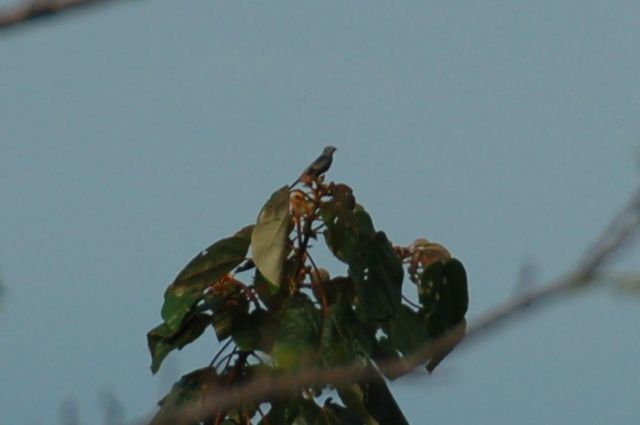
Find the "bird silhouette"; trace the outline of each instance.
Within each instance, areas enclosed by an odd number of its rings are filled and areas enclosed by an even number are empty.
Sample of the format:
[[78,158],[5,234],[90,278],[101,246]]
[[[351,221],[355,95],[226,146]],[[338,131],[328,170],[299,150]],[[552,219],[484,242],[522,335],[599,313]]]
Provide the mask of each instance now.
[[311,163],[302,173],[289,187],[294,187],[297,183],[301,182],[306,184],[310,184],[329,169],[332,163],[333,158],[333,154],[337,149],[336,147],[329,145],[324,148],[322,154]]

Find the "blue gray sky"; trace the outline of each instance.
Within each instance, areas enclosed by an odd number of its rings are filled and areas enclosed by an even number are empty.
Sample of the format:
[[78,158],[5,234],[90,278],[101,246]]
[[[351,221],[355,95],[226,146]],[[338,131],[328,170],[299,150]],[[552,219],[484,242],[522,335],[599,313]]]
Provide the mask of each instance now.
[[[444,244],[466,265],[470,279],[470,320],[512,296],[520,267],[531,261],[541,282],[565,272],[637,185],[640,130],[640,3],[630,1],[452,2],[243,2],[161,0],[116,4],[0,34],[0,274],[6,290],[0,313],[0,415],[4,424],[33,425],[53,422],[64,400],[75,400],[83,423],[100,423],[100,392],[111,391],[122,401],[129,420],[151,411],[167,386],[167,377],[150,375],[145,333],[159,322],[163,290],[192,256],[208,244],[254,221],[258,211],[273,190],[291,181],[327,143],[339,147],[329,178],[350,184],[377,224],[398,245],[422,236]],[[640,338],[637,333],[640,300],[608,290],[592,290],[515,322],[446,360],[431,378],[418,374],[391,384],[411,423],[474,424],[638,424]],[[207,339],[170,357],[170,378],[206,364],[217,345],[212,331]],[[632,251],[617,266],[617,270],[638,270],[638,251]]]

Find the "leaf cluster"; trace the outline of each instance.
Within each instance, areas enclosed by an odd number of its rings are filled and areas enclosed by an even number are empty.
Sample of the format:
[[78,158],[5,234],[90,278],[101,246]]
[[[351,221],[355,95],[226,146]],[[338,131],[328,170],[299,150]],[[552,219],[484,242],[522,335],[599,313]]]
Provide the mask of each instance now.
[[[420,238],[408,247],[393,246],[384,232],[376,229],[370,216],[356,201],[351,188],[343,184],[325,184],[319,179],[303,190],[292,190],[287,186],[278,189],[263,206],[255,223],[203,250],[180,272],[166,290],[161,311],[163,322],[147,334],[152,359],[151,370],[156,373],[169,352],[181,349],[211,329],[223,346],[208,366],[185,375],[162,401],[156,423],[176,408],[260,376],[293,373],[307,367],[329,368],[348,363],[371,369],[380,360],[399,359],[462,322],[468,306],[467,279],[463,265],[442,246]],[[277,395],[260,403],[247,403],[228,410],[210,412],[197,423],[216,424],[245,424],[254,420],[262,424],[387,424],[406,423],[382,377],[376,380],[335,388],[334,396],[321,403],[318,398],[328,388],[300,388],[297,396],[284,398]],[[346,266],[345,274],[333,277],[313,260],[311,247],[321,241],[325,242],[331,253]],[[417,304],[403,299],[403,283],[415,286]],[[431,372],[447,353],[438,353],[426,367]]]

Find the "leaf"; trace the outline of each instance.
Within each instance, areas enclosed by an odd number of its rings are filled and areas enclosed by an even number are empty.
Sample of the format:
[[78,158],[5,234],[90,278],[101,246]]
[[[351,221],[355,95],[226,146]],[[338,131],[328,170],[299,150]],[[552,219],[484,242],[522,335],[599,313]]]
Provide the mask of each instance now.
[[227,285],[219,296],[220,296],[224,303],[216,309],[213,315],[213,324],[218,340],[222,341],[231,336],[234,326],[248,316],[249,307],[249,303],[244,292],[236,285]]
[[[337,388],[338,395],[344,404],[348,409],[346,409],[351,418],[356,417],[359,422],[340,422],[343,423],[357,423],[369,425],[374,425],[378,423],[370,416],[364,403],[364,395],[362,388],[359,384],[353,384],[351,385]],[[339,413],[334,410],[335,415]]]
[[230,271],[244,260],[249,246],[253,226],[247,226],[231,237],[218,241],[203,251],[193,259],[189,263],[178,275],[172,284],[166,289],[164,303],[162,309],[162,317],[171,330],[177,330],[184,318],[192,307],[203,298],[205,289]]
[[360,320],[367,323],[385,321],[394,316],[400,307],[402,282],[404,273],[401,261],[383,232],[376,232],[370,217],[364,209],[355,202],[350,188],[344,185],[330,186],[331,198],[322,204],[320,210],[323,221],[326,226],[325,239],[329,248],[336,257],[349,265],[349,277],[353,280],[356,294],[356,311]]
[[323,321],[320,344],[320,351],[324,365],[330,367],[348,363],[353,363],[359,359],[364,360],[369,358],[373,349],[374,335],[375,329],[368,330],[360,323],[349,305],[338,303],[330,306]]
[[320,215],[327,229],[324,234],[327,245],[335,256],[346,264],[352,253],[356,239],[346,239],[347,235],[357,236],[358,232],[353,229],[356,224],[354,215],[354,211],[356,204],[351,188],[345,185],[330,185],[330,194],[331,198],[320,205]]
[[258,425],[281,424],[287,424],[286,417],[286,403],[282,400],[273,400],[271,403],[271,407],[269,411],[258,423]]
[[429,265],[423,272],[418,287],[419,299],[425,315],[430,336],[435,337],[440,335],[461,321],[466,313],[469,300],[468,296],[466,272],[461,262],[455,258],[445,262],[437,261]]
[[163,424],[170,423],[185,424],[184,419],[181,421],[174,417],[176,410],[188,403],[196,403],[206,398],[205,396],[211,393],[214,388],[218,385],[217,381],[218,377],[214,368],[206,367],[192,372],[183,376],[172,388],[168,395],[163,398],[159,403],[161,407],[159,411],[149,425]]
[[[301,398],[297,398],[290,401],[286,409],[285,414],[284,422],[277,422],[278,424],[311,425],[322,425],[361,424],[357,422],[350,421],[346,422],[340,421],[345,415],[337,416],[334,412],[338,410],[333,408],[338,405],[321,407],[317,405],[315,401]],[[326,404],[331,404],[330,399]]]
[[[375,341],[372,357],[379,365],[383,362],[388,361],[396,361],[401,359],[401,356],[388,336],[383,336]],[[380,367],[380,370],[388,379],[393,380],[401,376],[398,372],[386,367]]]
[[427,365],[427,370],[431,373],[440,362],[465,336],[466,322],[464,318],[469,302],[466,272],[460,260],[453,258],[445,262],[439,261],[430,264],[423,272],[418,285],[420,303],[424,306],[422,310],[430,337],[435,338],[444,334],[451,329],[455,329],[455,333],[451,335],[451,345],[434,354]]
[[368,413],[380,424],[408,425],[408,423],[386,383],[383,377],[377,373],[373,366],[369,366],[370,371],[376,378],[369,379],[367,382],[359,383],[364,395],[363,400]]
[[264,352],[269,352],[273,343],[274,324],[268,313],[262,309],[256,309],[249,314],[241,316],[233,323],[232,332],[232,338],[239,349],[245,351],[251,351],[260,350]]
[[272,285],[279,286],[281,282],[282,271],[287,252],[287,242],[291,227],[291,217],[289,211],[290,190],[288,186],[284,186],[273,194],[263,207],[259,214],[258,219],[251,237],[251,243],[254,262],[266,280]]
[[340,260],[348,264],[351,262],[358,249],[361,242],[371,237],[375,232],[371,218],[361,206],[351,211],[343,210],[339,210],[337,216],[333,216],[333,211],[329,211],[330,206],[326,205],[321,208],[321,214],[324,222],[327,227],[325,234],[325,239],[328,246],[334,255]]
[[451,299],[451,310],[449,316],[449,325],[453,326],[462,320],[467,312],[469,303],[468,286],[466,272],[461,262],[454,258],[445,263],[444,270],[444,274],[446,278],[446,282]]
[[349,275],[354,280],[357,297],[356,312],[360,320],[367,323],[385,321],[394,316],[400,308],[401,302],[401,292],[403,277],[403,270],[401,261],[393,249],[384,232],[378,232],[368,239],[361,239],[349,264]]
[[447,314],[450,300],[444,290],[444,265],[440,260],[429,265],[423,272],[419,282],[418,291],[420,304],[422,305],[429,332],[432,337],[438,336],[444,333],[448,324]]
[[456,326],[448,331],[447,336],[448,342],[447,346],[441,347],[436,346],[433,354],[426,366],[427,371],[431,374],[438,365],[460,342],[466,336],[466,320],[463,318]]
[[178,331],[172,330],[165,322],[148,332],[147,337],[148,345],[152,359],[151,370],[154,375],[159,369],[163,360],[169,353],[175,349],[181,349],[199,337],[211,322],[211,316],[206,314],[196,314],[187,321],[184,324]]
[[335,403],[329,398],[323,407],[323,411],[326,412],[330,424],[343,425],[379,425],[376,421],[365,413],[363,417],[356,413],[351,406],[344,407]]
[[414,311],[406,305],[402,305],[400,310],[396,316],[389,322],[389,336],[393,349],[401,352],[405,356],[412,353],[414,350],[423,344],[429,339],[429,335],[426,324],[419,313]]
[[321,314],[306,296],[299,294],[294,298],[290,298],[285,301],[280,312],[272,352],[272,356],[277,366],[286,370],[290,370],[307,365],[315,365],[319,340]]
[[286,295],[284,291],[279,290],[280,288],[271,285],[257,269],[254,275],[253,288],[261,302],[270,309],[275,308],[280,304],[284,296]]

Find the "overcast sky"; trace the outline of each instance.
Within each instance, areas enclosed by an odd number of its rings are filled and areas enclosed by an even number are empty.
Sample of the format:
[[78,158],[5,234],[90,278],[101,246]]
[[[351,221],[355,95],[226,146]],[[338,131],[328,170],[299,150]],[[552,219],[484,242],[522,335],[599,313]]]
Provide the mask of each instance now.
[[[0,422],[17,425],[54,424],[65,399],[77,403],[82,424],[101,423],[100,395],[109,390],[122,401],[128,420],[150,413],[171,379],[209,362],[217,343],[209,330],[204,341],[170,356],[167,375],[151,376],[145,334],[159,322],[163,290],[198,250],[252,222],[271,191],[293,180],[327,143],[339,147],[328,178],[350,184],[379,227],[398,245],[423,236],[446,245],[466,265],[470,280],[470,320],[513,295],[520,266],[533,263],[540,283],[566,272],[637,186],[640,123],[640,3],[632,1],[448,2],[243,2],[159,0],[118,4],[0,34],[0,275],[6,289],[0,312]],[[511,324],[447,358],[431,378],[421,374],[396,381],[391,387],[412,424],[639,424],[640,299],[603,289],[589,291]],[[637,249],[616,266],[618,270],[639,270]]]

